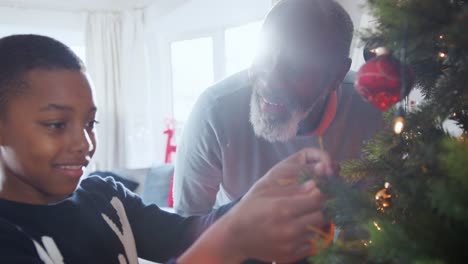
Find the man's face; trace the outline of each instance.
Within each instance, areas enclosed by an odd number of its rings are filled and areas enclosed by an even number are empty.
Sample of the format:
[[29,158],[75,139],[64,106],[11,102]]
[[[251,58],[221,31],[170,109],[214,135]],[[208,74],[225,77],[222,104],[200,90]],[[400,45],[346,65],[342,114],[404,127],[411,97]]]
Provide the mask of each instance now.
[[[322,110],[327,97],[341,82],[337,73],[340,67],[336,59],[326,55],[330,53],[325,45],[315,45],[314,48],[305,46],[301,43],[297,45],[271,47],[256,58],[250,71],[253,88],[250,109],[250,120],[256,134],[272,142],[277,141],[285,141],[295,136],[301,121],[309,115]],[[289,41],[294,44],[303,40]]]
[[64,199],[74,191],[95,149],[94,127],[96,110],[87,78],[80,71],[58,70],[33,70],[24,77],[27,86],[21,93],[12,96],[7,106],[6,114],[0,121],[0,156],[4,169],[4,178],[2,196],[12,200],[40,204],[54,202]]

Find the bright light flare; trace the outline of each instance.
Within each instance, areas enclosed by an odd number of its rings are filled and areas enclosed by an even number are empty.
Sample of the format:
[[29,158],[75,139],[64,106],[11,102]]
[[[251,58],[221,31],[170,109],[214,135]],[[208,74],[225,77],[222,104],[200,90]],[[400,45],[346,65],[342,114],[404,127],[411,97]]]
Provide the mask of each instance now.
[[394,123],[394,132],[399,135],[400,134],[401,134],[404,128],[404,123],[405,121],[403,117],[399,116],[400,117],[395,118]]

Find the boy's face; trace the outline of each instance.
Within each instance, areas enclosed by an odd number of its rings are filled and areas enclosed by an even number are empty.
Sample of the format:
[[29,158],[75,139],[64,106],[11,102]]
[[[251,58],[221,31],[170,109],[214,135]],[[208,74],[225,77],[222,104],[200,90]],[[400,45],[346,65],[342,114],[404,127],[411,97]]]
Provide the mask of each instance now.
[[95,139],[94,130],[96,107],[94,103],[90,86],[84,74],[79,71],[65,70],[34,70],[25,75],[26,88],[16,95],[12,96],[7,106],[7,113],[0,121],[0,156],[4,169],[4,178],[3,187],[0,191],[0,197],[16,201],[37,204],[45,204],[60,201],[67,197],[75,190],[84,170],[95,151]]

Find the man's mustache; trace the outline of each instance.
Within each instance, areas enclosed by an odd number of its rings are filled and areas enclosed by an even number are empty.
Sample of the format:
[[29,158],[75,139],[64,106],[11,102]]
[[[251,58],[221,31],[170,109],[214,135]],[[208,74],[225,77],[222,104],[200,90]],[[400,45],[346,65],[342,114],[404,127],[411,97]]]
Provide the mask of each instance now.
[[302,106],[298,99],[297,99],[286,93],[275,90],[276,91],[271,91],[270,89],[266,88],[264,89],[258,89],[256,92],[257,97],[261,100],[260,98],[264,98],[271,103],[280,104],[287,108],[290,111],[305,111],[306,107]]

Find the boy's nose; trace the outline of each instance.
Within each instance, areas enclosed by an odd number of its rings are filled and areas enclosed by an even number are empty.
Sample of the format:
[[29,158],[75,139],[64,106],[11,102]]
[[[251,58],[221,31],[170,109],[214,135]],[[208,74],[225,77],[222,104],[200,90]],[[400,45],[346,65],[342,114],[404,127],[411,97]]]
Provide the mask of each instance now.
[[82,129],[82,130],[76,132],[74,137],[73,138],[72,146],[72,150],[78,152],[85,153],[93,151],[94,147],[93,140],[92,142],[91,137],[89,133],[86,129]]

